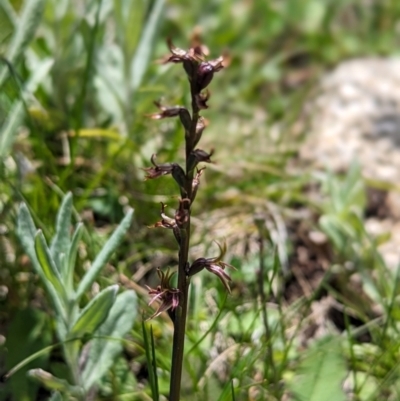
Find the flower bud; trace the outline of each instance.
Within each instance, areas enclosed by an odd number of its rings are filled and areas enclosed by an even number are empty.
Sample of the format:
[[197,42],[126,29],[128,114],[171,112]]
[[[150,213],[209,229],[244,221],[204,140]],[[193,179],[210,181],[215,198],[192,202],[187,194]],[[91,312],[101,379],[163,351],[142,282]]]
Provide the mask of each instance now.
[[196,80],[197,88],[198,93],[202,90],[208,86],[212,79],[214,74],[214,69],[212,65],[208,62],[201,62],[198,68],[197,73],[197,78]]
[[175,221],[179,229],[186,229],[189,222],[190,214],[189,215],[190,200],[187,198],[185,198],[180,200],[180,202],[179,209],[176,210],[175,217]]
[[201,149],[194,149],[189,156],[188,161],[188,170],[190,171],[194,169],[197,165],[198,163],[202,162],[209,163],[213,163],[210,158],[212,155],[214,151],[212,150],[208,153]]
[[172,176],[179,186],[184,189],[186,186],[186,176],[182,167],[177,164],[178,163],[173,163],[172,166],[172,173],[171,171]]
[[207,101],[209,100],[210,94],[208,90],[205,90],[207,91],[195,95],[196,104],[200,110],[202,109],[206,109],[208,108]]
[[179,114],[180,120],[182,124],[185,129],[185,131],[189,131],[191,127],[192,123],[192,119],[189,112],[186,108],[182,108],[179,110]]

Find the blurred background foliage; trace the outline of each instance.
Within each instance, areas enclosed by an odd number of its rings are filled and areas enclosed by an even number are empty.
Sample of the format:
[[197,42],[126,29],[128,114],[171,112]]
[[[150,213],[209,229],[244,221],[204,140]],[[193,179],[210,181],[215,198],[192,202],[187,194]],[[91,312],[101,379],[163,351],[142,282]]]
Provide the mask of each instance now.
[[[215,164],[207,167],[194,211],[193,254],[211,255],[217,250],[211,241],[228,242],[230,259],[240,269],[233,273],[235,284],[233,296],[227,298],[221,284],[198,276],[193,281],[191,314],[188,330],[188,364],[184,399],[232,400],[231,386],[236,388],[236,399],[279,399],[287,389],[277,385],[284,380],[295,384],[296,370],[310,372],[315,348],[300,361],[297,340],[288,340],[285,333],[294,321],[300,322],[320,288],[305,299],[301,296],[284,311],[279,296],[296,240],[288,222],[289,234],[282,227],[281,220],[293,219],[297,228],[303,208],[310,212],[304,224],[314,228],[321,215],[320,226],[333,245],[329,264],[338,268],[350,258],[356,261],[354,269],[367,263],[379,266],[379,286],[364,268],[363,273],[367,293],[392,318],[382,331],[377,327],[368,346],[356,344],[349,325],[346,345],[348,366],[324,342],[319,349],[327,360],[323,375],[340,384],[350,367],[355,400],[381,396],[394,400],[400,390],[398,383],[398,312],[394,304],[397,279],[385,284],[386,271],[374,247],[364,252],[367,236],[363,229],[364,187],[357,168],[344,181],[331,175],[320,180],[293,162],[305,130],[296,131],[296,123],[302,118],[303,104],[322,74],[344,59],[368,55],[398,55],[400,46],[400,2],[393,0],[207,0],[189,3],[177,0],[0,0],[0,370],[5,373],[18,362],[54,341],[51,314],[42,289],[15,235],[17,204],[26,201],[47,238],[54,232],[53,222],[63,194],[70,191],[74,194],[75,218],[84,222],[86,227],[77,270],[83,273],[86,260],[92,260],[128,205],[135,208],[135,220],[128,235],[99,280],[99,287],[118,281],[138,291],[141,298],[140,306],[149,316],[148,299],[137,284],[152,283],[155,267],[175,266],[176,252],[172,235],[146,228],[158,219],[160,200],[174,209],[178,192],[169,178],[144,183],[142,167],[148,166],[151,154],[156,153],[160,162],[181,161],[183,132],[174,120],[152,121],[145,116],[155,111],[154,99],[172,105],[188,102],[186,79],[180,67],[155,63],[167,53],[166,38],[171,38],[177,47],[187,48],[194,31],[199,32],[212,57],[228,52],[232,64],[212,80],[210,108],[203,113],[210,123],[204,134],[204,149],[215,148]],[[130,343],[99,391],[98,399],[149,399],[139,322],[132,330]],[[257,296],[258,240],[260,234],[270,244],[264,260],[268,273],[262,280],[274,306],[267,317],[274,329],[270,340],[264,341]],[[166,392],[172,330],[167,320],[153,321],[161,393]],[[22,370],[0,387],[0,400],[35,400],[45,396],[47,392],[26,379]],[[57,350],[28,365],[61,371],[64,367]],[[280,234],[276,237],[258,231],[253,221],[255,210],[265,214],[265,218]],[[322,186],[326,201],[318,206],[304,189],[314,185]],[[361,301],[352,301],[355,316],[365,325],[370,317]],[[327,399],[313,398],[299,385],[293,384],[294,399]],[[272,355],[275,364],[266,366],[266,355]],[[325,289],[346,304],[329,285]],[[222,362],[217,367],[211,363],[219,356]],[[372,372],[367,359],[377,362]],[[345,241],[350,236],[356,247]]]

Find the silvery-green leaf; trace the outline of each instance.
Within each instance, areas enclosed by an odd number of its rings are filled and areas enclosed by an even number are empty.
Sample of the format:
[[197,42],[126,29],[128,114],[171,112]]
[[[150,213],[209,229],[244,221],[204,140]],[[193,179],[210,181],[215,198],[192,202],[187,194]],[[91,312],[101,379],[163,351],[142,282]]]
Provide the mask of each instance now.
[[[45,0],[25,0],[23,4],[21,13],[19,18],[13,35],[5,55],[5,57],[10,63],[14,63],[18,57],[22,54],[28,44],[32,39],[37,28],[41,20],[44,9]],[[3,67],[0,71],[0,85],[2,84],[8,69]]]
[[18,213],[17,234],[25,251],[30,259],[34,269],[44,283],[45,288],[52,300],[57,313],[56,314],[59,324],[59,334],[65,333],[64,321],[65,317],[65,311],[62,305],[62,302],[57,292],[52,284],[47,278],[37,257],[35,249],[35,244],[36,228],[30,213],[26,205],[23,202],[20,206]]
[[95,338],[88,343],[89,350],[87,360],[82,375],[82,381],[87,391],[102,378],[112,366],[116,357],[122,351],[122,344],[118,340],[127,334],[132,327],[137,314],[137,295],[132,291],[127,291],[118,295],[114,304],[110,311],[106,320],[95,333],[95,336],[111,337],[109,338]]
[[74,288],[73,285],[73,277],[78,249],[79,243],[82,236],[83,230],[83,223],[78,223],[76,227],[72,238],[70,247],[68,255],[68,259],[66,262],[66,271],[65,282],[68,293],[72,293]]
[[57,391],[55,391],[55,393],[54,391],[48,400],[49,401],[63,401],[62,395]]
[[46,387],[47,389],[61,391],[69,394],[72,396],[82,396],[83,392],[79,387],[71,385],[68,381],[59,378],[55,376],[48,372],[41,369],[32,369],[27,373],[30,377],[38,381]]
[[60,255],[69,255],[70,241],[70,229],[72,209],[72,194],[68,193],[64,198],[57,214],[56,227],[56,233],[51,243],[50,250],[51,255],[53,259],[58,270],[63,278],[63,282],[65,285],[66,270],[63,271],[63,267],[60,262]]
[[25,112],[24,105],[22,100],[17,100],[13,105],[10,112],[8,114],[7,118],[3,124],[0,129],[0,159],[4,158],[8,153],[17,133],[17,130],[22,122]]
[[61,299],[65,299],[65,289],[61,281],[61,276],[52,257],[43,234],[39,229],[35,237],[35,249],[37,258],[40,264],[46,280],[48,280],[53,286],[55,288]]
[[92,335],[96,329],[105,321],[114,302],[119,286],[117,285],[112,286],[108,287],[96,295],[80,313],[76,321],[70,331],[70,337],[72,338],[81,336],[87,333]]

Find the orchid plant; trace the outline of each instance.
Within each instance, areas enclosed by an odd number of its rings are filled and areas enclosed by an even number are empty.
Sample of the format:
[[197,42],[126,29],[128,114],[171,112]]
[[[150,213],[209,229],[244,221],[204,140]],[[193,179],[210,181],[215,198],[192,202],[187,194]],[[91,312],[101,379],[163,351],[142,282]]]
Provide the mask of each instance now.
[[213,150],[207,152],[197,147],[208,122],[200,114],[201,110],[207,109],[210,94],[207,88],[216,73],[227,65],[227,58],[222,56],[213,60],[207,60],[208,50],[196,34],[188,51],[175,47],[170,40],[167,44],[171,53],[160,62],[182,64],[190,85],[191,105],[190,111],[184,106],[165,107],[156,101],[159,111],[148,116],[155,120],[174,117],[179,118],[184,131],[185,145],[185,163],[184,167],[175,162],[159,164],[156,161],[156,155],[152,155],[151,160],[152,166],[144,169],[147,179],[153,179],[170,174],[178,185],[180,193],[180,198],[174,217],[168,217],[165,212],[166,205],[161,203],[161,219],[152,227],[162,227],[172,230],[179,247],[177,288],[173,286],[172,278],[176,272],[168,272],[157,271],[162,283],[155,289],[147,288],[152,298],[150,302],[159,301],[160,305],[156,312],[150,317],[154,318],[166,310],[174,323],[174,330],[171,375],[170,382],[170,401],[179,401],[180,393],[188,301],[188,294],[191,277],[205,269],[214,274],[220,279],[229,293],[231,278],[224,269],[231,266],[223,261],[226,250],[225,246],[218,245],[221,253],[216,257],[206,258],[199,258],[191,263],[189,257],[191,230],[191,217],[192,205],[195,199],[205,167],[198,168],[200,163],[212,163]]

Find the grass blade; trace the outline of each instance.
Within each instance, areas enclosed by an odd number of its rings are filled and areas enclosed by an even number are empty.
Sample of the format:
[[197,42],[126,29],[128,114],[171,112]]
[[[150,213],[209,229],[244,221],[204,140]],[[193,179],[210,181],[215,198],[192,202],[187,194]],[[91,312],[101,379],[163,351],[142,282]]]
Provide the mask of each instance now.
[[52,284],[46,277],[35,251],[35,244],[36,228],[30,213],[25,203],[22,203],[18,213],[17,234],[25,251],[30,259],[33,266],[36,272],[44,283],[45,287],[53,302],[56,310],[57,311],[56,316],[59,322],[59,329],[62,334],[62,328],[65,317],[65,312],[58,294]]
[[15,13],[13,8],[7,0],[1,0],[0,3],[0,44],[10,35],[11,35],[14,29],[15,21]]
[[146,25],[145,27],[135,55],[132,61],[131,70],[131,87],[132,91],[136,91],[140,86],[147,68],[150,58],[152,49],[154,48],[153,44],[162,16],[162,11],[164,6],[165,0],[157,0],[152,9]]
[[150,389],[151,387],[153,401],[159,401],[159,393],[157,372],[155,352],[154,338],[152,328],[150,325],[150,343],[149,340],[148,335],[144,321],[142,323],[143,338],[146,355],[149,377]]

